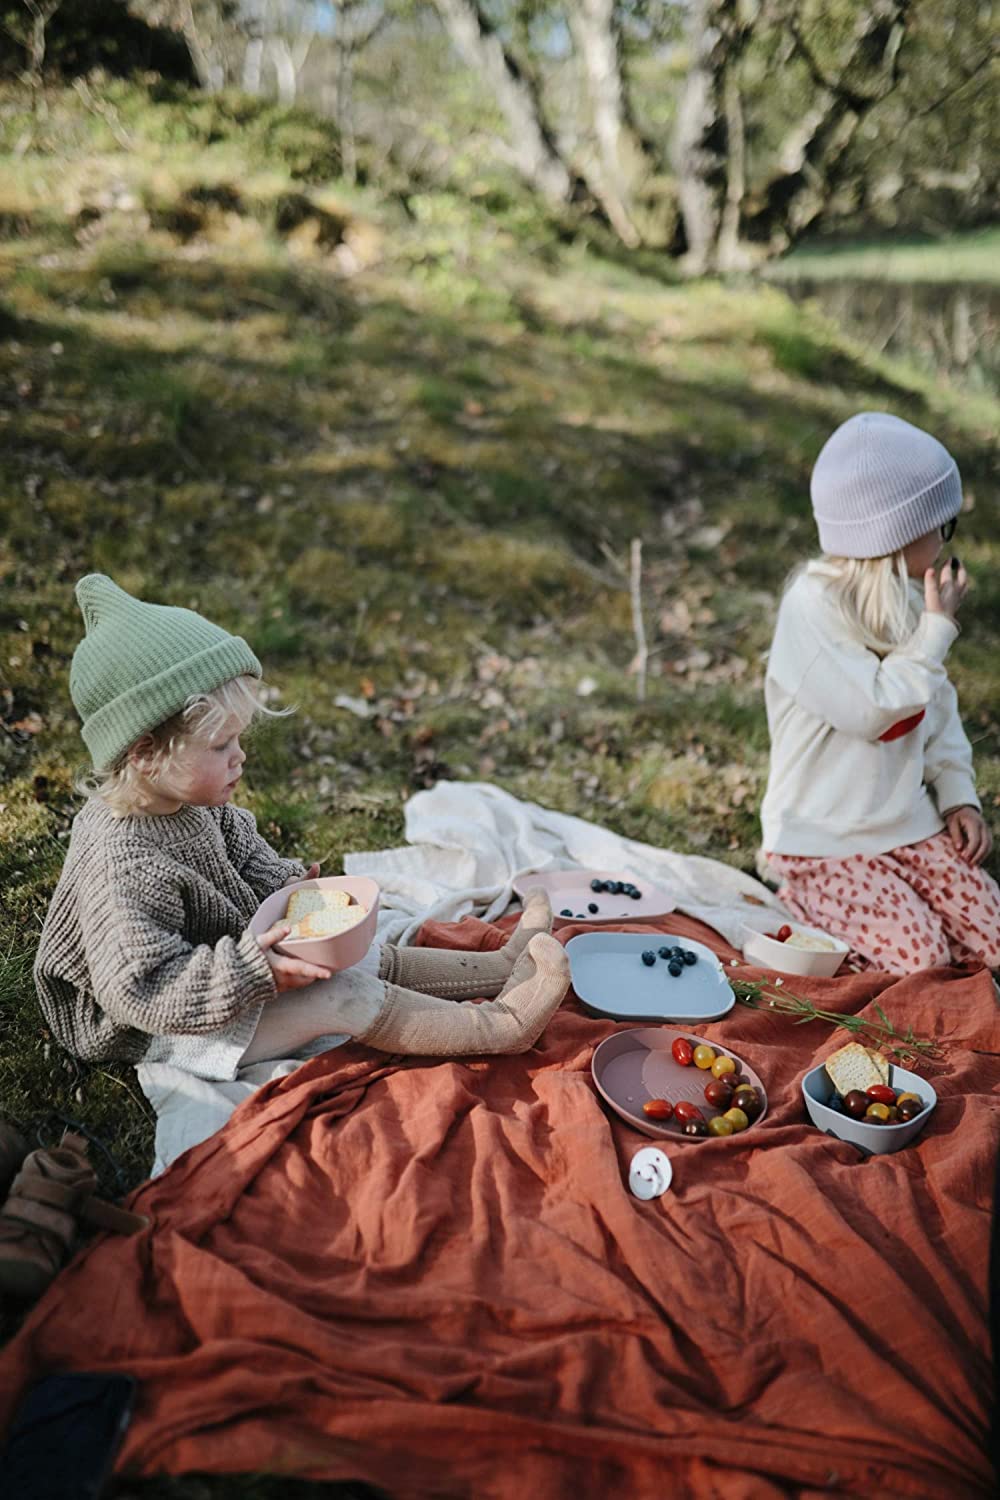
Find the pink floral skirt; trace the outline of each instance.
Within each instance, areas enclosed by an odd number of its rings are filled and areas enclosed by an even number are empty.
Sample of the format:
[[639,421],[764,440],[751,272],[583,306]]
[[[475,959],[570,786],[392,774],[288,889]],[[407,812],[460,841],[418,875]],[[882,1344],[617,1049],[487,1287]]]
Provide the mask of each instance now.
[[952,963],[981,962],[992,968],[1000,968],[1000,887],[983,869],[963,862],[946,831],[927,839],[883,854],[830,858],[766,854],[768,864],[785,882],[777,894],[799,921],[821,928],[849,943],[861,965],[903,974]]

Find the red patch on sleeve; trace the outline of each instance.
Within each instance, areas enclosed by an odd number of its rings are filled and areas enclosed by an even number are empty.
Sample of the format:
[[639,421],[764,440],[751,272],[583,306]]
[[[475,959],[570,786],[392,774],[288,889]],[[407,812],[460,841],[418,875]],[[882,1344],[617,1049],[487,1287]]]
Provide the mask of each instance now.
[[922,709],[917,713],[901,720],[892,726],[879,736],[879,742],[888,742],[898,739],[911,731],[924,719],[926,710]]

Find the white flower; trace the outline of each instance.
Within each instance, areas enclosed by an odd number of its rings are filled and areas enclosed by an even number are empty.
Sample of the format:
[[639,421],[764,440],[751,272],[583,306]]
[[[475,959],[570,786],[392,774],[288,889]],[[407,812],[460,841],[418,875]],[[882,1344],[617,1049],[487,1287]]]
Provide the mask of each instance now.
[[775,977],[774,984],[775,982],[776,987],[781,987],[784,982],[783,978],[779,977]]
[[734,958],[729,961],[731,967],[739,967],[739,960]]

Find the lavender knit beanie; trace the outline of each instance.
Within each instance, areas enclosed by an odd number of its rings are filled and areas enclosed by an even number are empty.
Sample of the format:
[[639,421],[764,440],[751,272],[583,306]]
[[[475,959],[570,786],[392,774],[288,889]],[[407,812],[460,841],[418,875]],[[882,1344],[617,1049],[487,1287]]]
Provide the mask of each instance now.
[[863,412],[849,418],[828,438],[817,459],[811,477],[811,497],[823,551],[832,556],[871,558],[894,553],[958,515],[962,504],[961,480],[955,460],[937,439],[912,424],[887,413]]

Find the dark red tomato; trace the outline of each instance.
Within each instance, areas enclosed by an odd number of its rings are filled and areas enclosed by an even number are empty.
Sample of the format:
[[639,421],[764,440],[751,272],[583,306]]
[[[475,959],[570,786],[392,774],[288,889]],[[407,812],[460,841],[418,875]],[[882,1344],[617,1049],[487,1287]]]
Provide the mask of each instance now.
[[705,1098],[708,1104],[723,1111],[730,1107],[733,1097],[733,1090],[725,1079],[713,1079],[705,1087]]
[[708,1135],[708,1129],[706,1123],[701,1119],[688,1119],[682,1126],[682,1134],[686,1136],[697,1137],[703,1137]]
[[679,1101],[674,1108],[674,1112],[676,1119],[683,1123],[692,1120],[703,1120],[704,1116],[700,1108],[689,1101]]
[[644,1102],[642,1107],[644,1114],[651,1118],[664,1121],[669,1121],[675,1112],[673,1106],[668,1100],[660,1098],[653,1098]]
[[893,1105],[896,1101],[896,1093],[890,1086],[883,1084],[878,1084],[869,1087],[866,1092],[869,1099],[887,1105]]
[[843,1109],[850,1116],[854,1118],[863,1118],[871,1102],[865,1093],[859,1090],[850,1090],[843,1100]]
[[671,1050],[674,1061],[682,1066],[688,1066],[692,1064],[693,1058],[693,1045],[684,1038],[679,1037],[674,1040]]
[[790,925],[784,924],[777,930],[776,937],[778,941],[785,942],[792,934],[792,929]]

